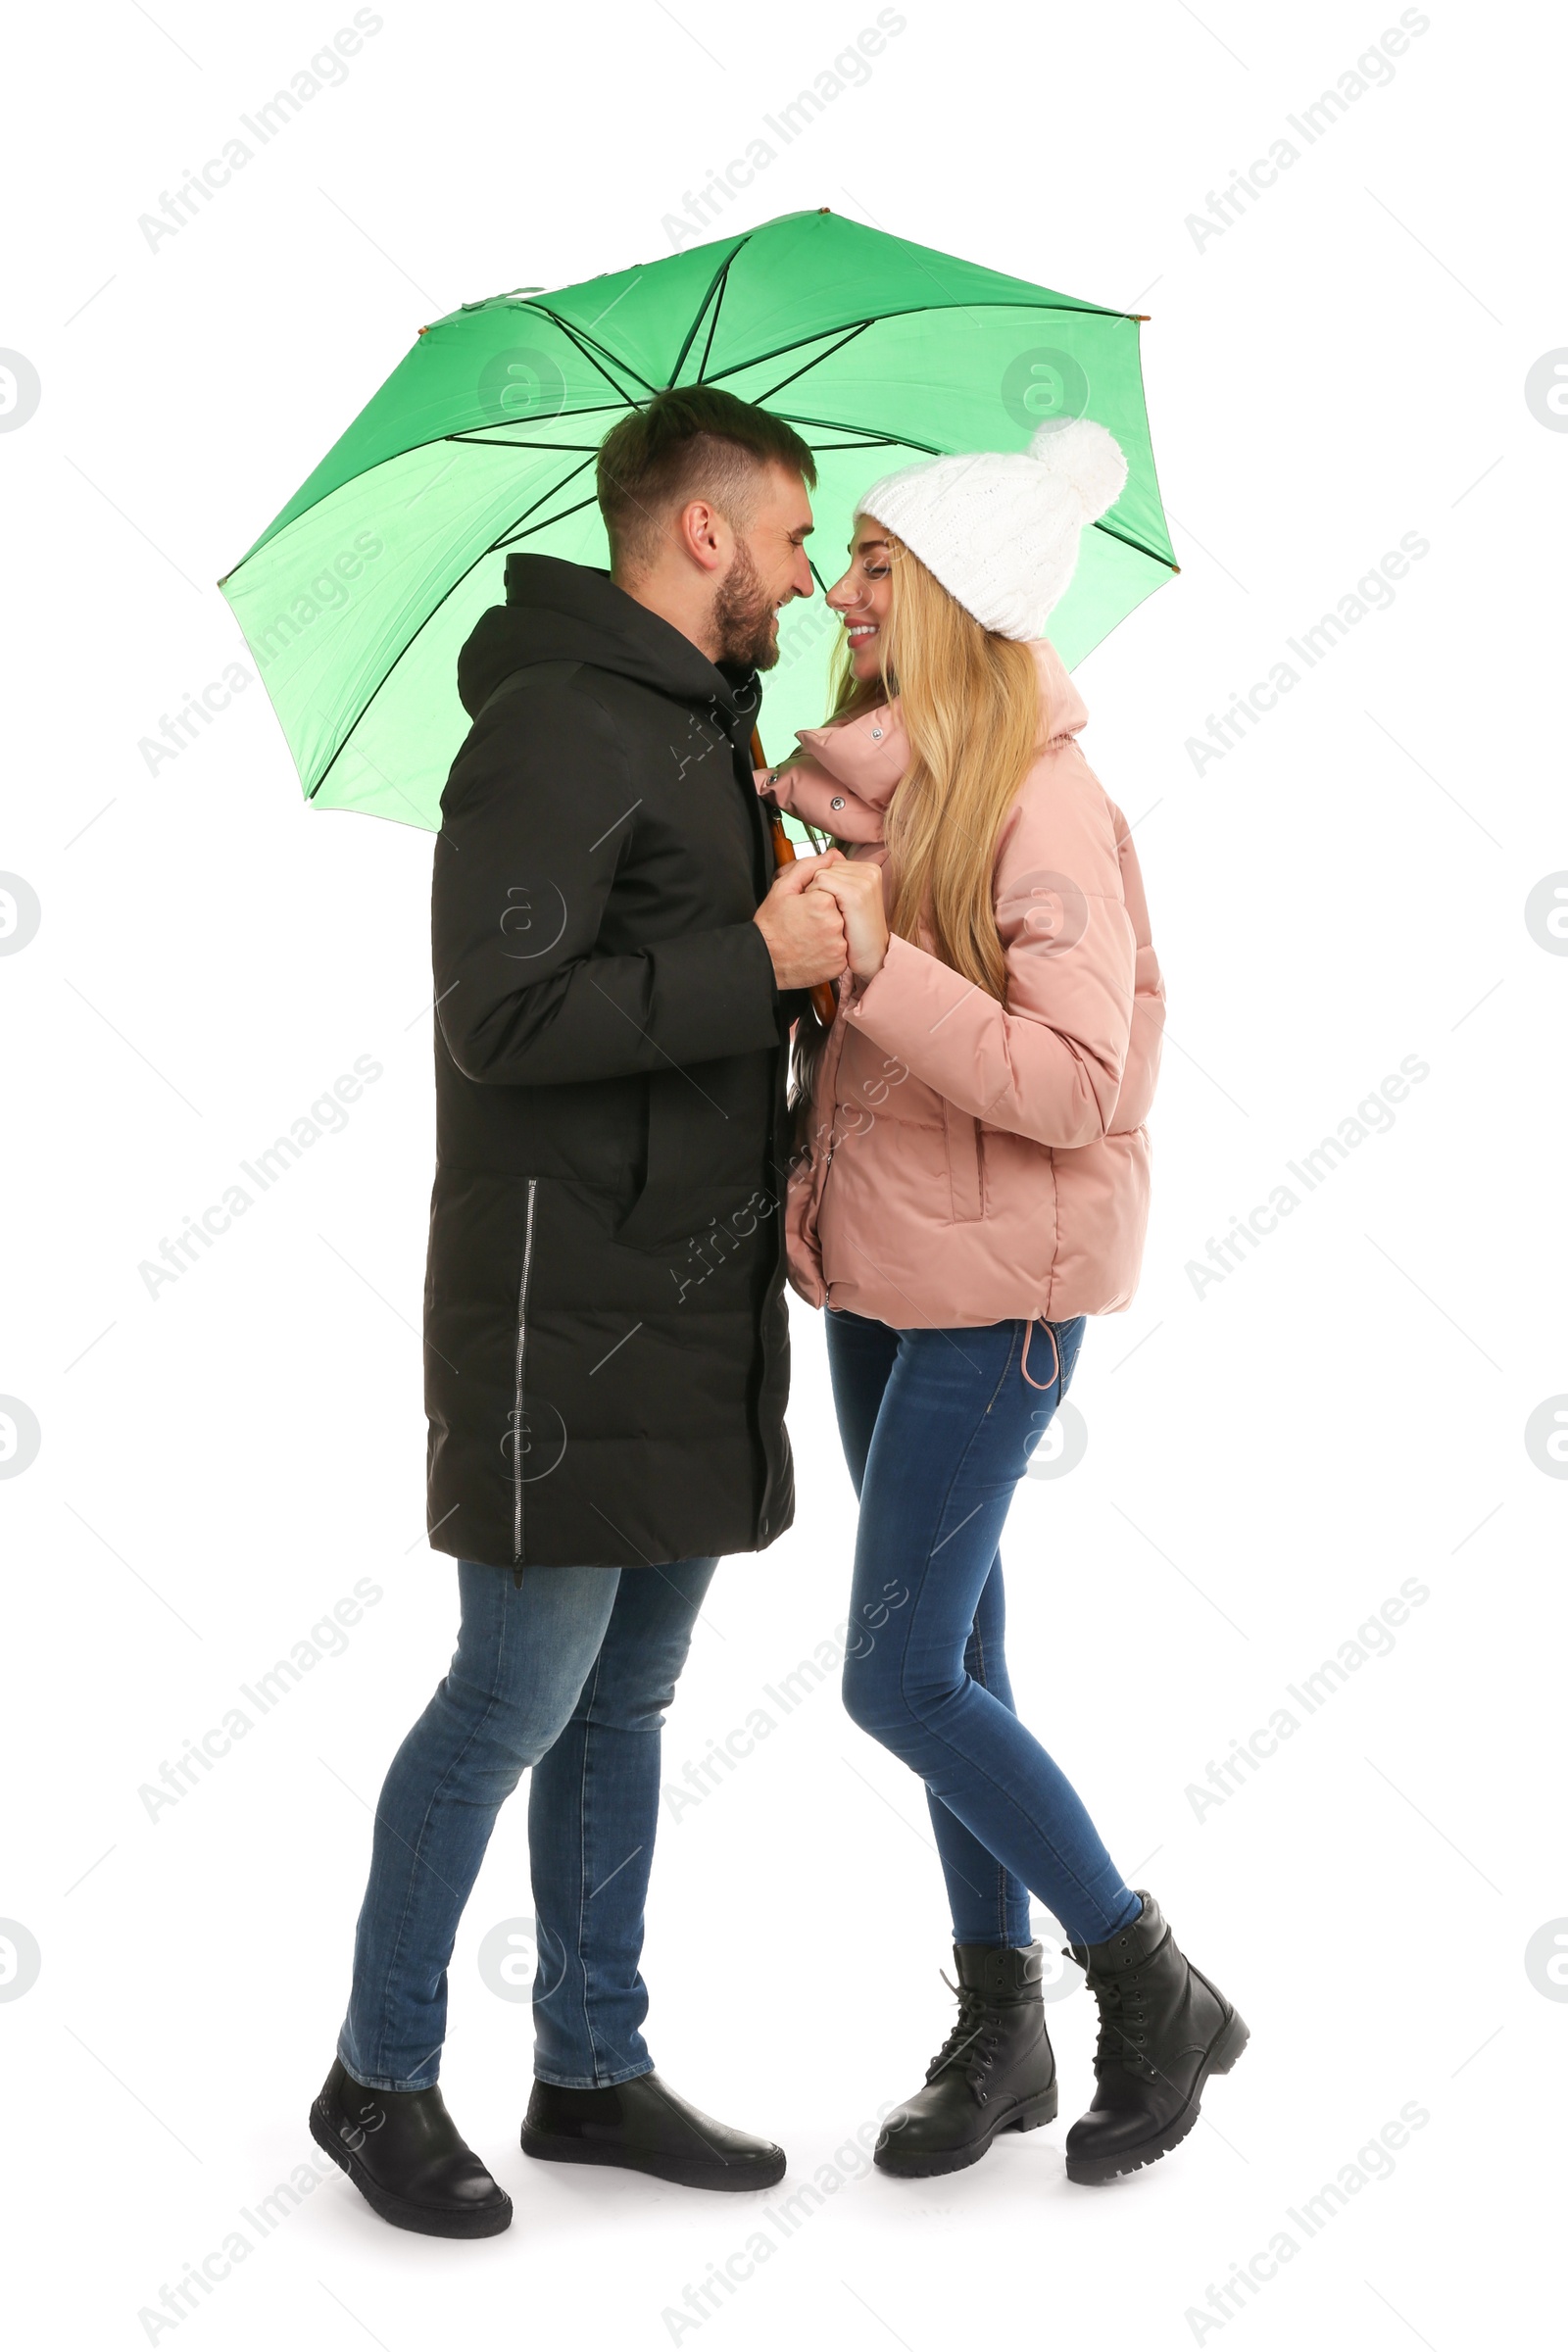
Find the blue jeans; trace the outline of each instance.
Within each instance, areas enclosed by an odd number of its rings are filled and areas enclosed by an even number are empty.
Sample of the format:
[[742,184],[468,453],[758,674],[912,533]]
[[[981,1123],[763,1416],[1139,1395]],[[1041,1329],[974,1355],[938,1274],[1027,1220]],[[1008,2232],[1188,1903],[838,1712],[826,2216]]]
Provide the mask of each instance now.
[[534,1987],[535,2077],[569,2087],[606,2087],[653,2070],[640,2030],[648,2005],[639,1964],[660,1793],[661,1730],[716,1560],[704,1558],[643,1568],[531,1567],[522,1572],[460,1561],[461,1626],[452,1667],[393,1759],[377,1805],[369,1879],[357,1930],[352,1993],[337,2051],[351,2078],[371,2088],[418,2091],[436,2082],[446,2023],[447,1973],[459,1923],[502,1804],[531,1765],[528,1828],[538,1957]]
[[959,1945],[1028,1945],[1031,1888],[1077,1943],[1101,1941],[1140,1914],[1139,1897],[1126,1887],[1070,1783],[1016,1714],[1004,1652],[1004,1601],[999,1541],[1016,1484],[1070,1382],[1086,1319],[1037,1325],[1029,1342],[1028,1373],[1048,1387],[1030,1386],[1022,1362],[1027,1326],[1015,1319],[981,1328],[898,1330],[841,1309],[826,1313],[828,1355],[841,1436],[860,1506],[843,1696],[851,1718],[923,1779]]

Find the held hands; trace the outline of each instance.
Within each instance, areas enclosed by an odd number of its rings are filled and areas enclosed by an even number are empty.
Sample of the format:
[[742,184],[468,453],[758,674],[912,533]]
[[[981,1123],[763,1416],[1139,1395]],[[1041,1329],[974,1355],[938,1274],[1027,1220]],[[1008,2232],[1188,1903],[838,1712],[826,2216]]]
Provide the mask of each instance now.
[[781,869],[754,917],[767,947],[779,990],[789,991],[836,979],[847,965],[846,923],[836,900],[809,887],[827,868],[845,868],[841,852],[831,850],[816,858],[800,858]]
[[889,935],[883,900],[883,867],[875,860],[840,859],[830,869],[824,858],[811,877],[808,896],[827,895],[835,902],[842,916],[850,970],[858,981],[868,981],[881,969],[887,954]]

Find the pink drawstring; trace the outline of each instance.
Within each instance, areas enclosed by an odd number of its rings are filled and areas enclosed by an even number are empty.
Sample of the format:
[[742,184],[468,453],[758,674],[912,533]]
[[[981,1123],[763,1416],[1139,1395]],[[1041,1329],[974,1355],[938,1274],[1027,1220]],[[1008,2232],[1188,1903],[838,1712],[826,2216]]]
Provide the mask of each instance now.
[[1028,1352],[1036,1318],[1030,1317],[1027,1324],[1020,1363],[1020,1369],[1026,1382],[1038,1390],[1047,1390],[1054,1384],[1060,1374],[1059,1353],[1056,1345],[1053,1326],[1048,1322],[1046,1326],[1052,1337],[1054,1362],[1052,1379],[1044,1383],[1034,1381],[1027,1371]]

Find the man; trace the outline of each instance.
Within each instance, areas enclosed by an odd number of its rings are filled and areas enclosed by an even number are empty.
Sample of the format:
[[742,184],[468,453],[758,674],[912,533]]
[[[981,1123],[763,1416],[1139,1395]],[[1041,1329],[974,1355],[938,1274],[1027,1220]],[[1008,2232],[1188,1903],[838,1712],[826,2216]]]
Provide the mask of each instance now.
[[611,431],[599,456],[598,490],[612,548],[610,575],[527,553],[509,557],[505,605],[486,612],[459,658],[459,692],[474,722],[445,787],[433,885],[437,1150],[426,1291],[429,1541],[459,1560],[462,1623],[451,1670],[394,1759],[380,1800],[340,2054],[311,2114],[312,2132],[388,2222],[438,2236],[484,2236],[508,2227],[512,2203],[458,2132],[436,2086],[453,1939],[500,1806],[530,1765],[529,1839],[538,1944],[535,2075],[521,2144],[539,2158],[624,2166],[691,2185],[750,2190],[783,2176],[783,2151],[692,2109],[652,2071],[639,1956],[659,1796],[660,1727],[719,1554],[766,1547],[793,1519],[781,1234],[785,1043],[801,990],[845,968],[843,922],[806,858],[775,879],[749,749],[759,672],[776,662],[779,607],[809,592],[811,453],[785,423],[712,387],[664,392]]

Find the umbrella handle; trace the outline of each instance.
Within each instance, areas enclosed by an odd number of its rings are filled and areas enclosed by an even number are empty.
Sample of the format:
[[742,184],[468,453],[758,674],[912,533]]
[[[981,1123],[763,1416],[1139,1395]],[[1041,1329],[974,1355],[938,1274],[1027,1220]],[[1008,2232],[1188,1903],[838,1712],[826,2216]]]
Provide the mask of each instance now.
[[[771,812],[770,831],[776,870],[796,860],[797,852],[784,826],[781,814],[775,808]],[[837,995],[831,982],[821,982],[810,990],[811,1004],[823,1028],[832,1027],[837,1011]],[[751,750],[755,767],[765,767],[767,763],[759,730],[753,728]]]

